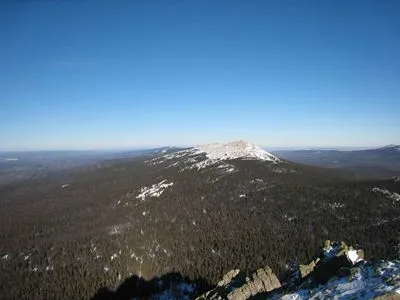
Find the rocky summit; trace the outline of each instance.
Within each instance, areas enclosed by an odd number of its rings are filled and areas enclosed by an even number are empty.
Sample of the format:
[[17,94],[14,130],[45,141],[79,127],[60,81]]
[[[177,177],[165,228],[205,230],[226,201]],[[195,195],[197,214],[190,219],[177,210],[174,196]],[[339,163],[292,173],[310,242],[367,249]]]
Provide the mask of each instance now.
[[200,153],[206,153],[206,156],[210,159],[223,160],[240,158],[257,159],[269,161],[280,161],[277,157],[267,152],[261,148],[249,142],[241,140],[224,144],[218,143],[211,144],[199,145],[194,148]]

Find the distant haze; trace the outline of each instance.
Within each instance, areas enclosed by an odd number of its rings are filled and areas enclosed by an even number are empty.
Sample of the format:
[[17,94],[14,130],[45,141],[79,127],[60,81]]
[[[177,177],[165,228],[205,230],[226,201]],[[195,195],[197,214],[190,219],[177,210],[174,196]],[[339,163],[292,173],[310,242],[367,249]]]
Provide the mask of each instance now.
[[0,150],[71,149],[129,149],[174,145],[178,146],[230,141],[243,139],[264,147],[275,149],[285,147],[298,148],[377,147],[389,144],[400,144],[400,20],[398,16],[400,2],[396,1],[234,1],[105,1],[2,1],[0,8]]

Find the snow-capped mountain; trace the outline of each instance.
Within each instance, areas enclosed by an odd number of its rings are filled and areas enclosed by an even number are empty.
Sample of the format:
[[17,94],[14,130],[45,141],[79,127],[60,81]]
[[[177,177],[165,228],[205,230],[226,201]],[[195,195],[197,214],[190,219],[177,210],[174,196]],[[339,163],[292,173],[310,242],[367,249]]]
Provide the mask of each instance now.
[[164,152],[159,156],[148,161],[151,164],[162,164],[163,166],[170,167],[179,165],[183,167],[183,169],[201,169],[212,165],[229,166],[229,164],[223,162],[225,161],[238,159],[251,160],[256,160],[276,163],[280,162],[279,158],[267,152],[254,144],[244,141],[236,141],[225,144],[219,143],[200,145],[178,151],[173,151],[166,154]]
[[225,160],[242,158],[245,159],[257,159],[261,160],[266,161],[278,162],[280,160],[277,157],[269,153],[257,146],[251,143],[242,140],[240,141],[236,141],[225,144],[218,143],[199,145],[194,148],[199,153],[206,153],[207,158],[215,160]]

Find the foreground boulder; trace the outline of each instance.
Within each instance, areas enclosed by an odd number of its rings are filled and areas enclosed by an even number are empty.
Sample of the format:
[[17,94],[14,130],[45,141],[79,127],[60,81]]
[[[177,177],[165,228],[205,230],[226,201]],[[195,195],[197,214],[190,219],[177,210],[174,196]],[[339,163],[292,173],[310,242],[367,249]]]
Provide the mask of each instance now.
[[318,284],[326,283],[333,275],[348,275],[352,267],[356,264],[364,260],[364,254],[363,250],[357,250],[350,246],[349,248],[345,242],[337,243],[332,243],[327,239],[319,256],[308,265],[300,265],[299,267],[302,278],[311,275],[313,280]]
[[276,276],[268,266],[257,270],[249,276],[245,276],[244,273],[237,269],[229,271],[218,284],[217,287],[197,298],[198,300],[211,299],[245,300],[262,293],[270,292],[281,287],[281,284]]

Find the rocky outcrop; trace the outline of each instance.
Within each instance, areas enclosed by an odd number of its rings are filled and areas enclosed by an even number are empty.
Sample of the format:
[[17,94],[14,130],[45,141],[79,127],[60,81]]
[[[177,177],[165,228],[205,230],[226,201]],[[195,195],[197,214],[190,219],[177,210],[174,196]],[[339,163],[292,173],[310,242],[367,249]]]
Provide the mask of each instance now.
[[316,258],[316,259],[311,261],[310,263],[305,265],[301,264],[299,265],[299,269],[301,278],[303,278],[309,275],[313,271],[316,266],[320,261],[320,258]]
[[197,298],[198,300],[214,299],[244,300],[262,293],[270,292],[281,287],[281,284],[276,276],[268,266],[257,270],[249,276],[245,276],[244,273],[237,269],[229,271],[218,284],[217,287]]
[[[344,277],[353,275],[352,268],[364,259],[364,254],[363,250],[357,250],[343,242],[333,242],[326,240],[320,253],[310,263],[301,265],[291,271],[287,279],[282,285],[284,290],[309,289],[316,285],[323,284],[334,276]],[[222,280],[218,283],[217,287],[197,298],[198,300],[213,299],[243,300],[255,297],[264,298],[279,293],[282,284],[268,266],[257,270],[249,276],[237,269],[232,270],[223,276]]]
[[171,273],[146,281],[140,277],[134,276],[125,281],[114,291],[101,289],[92,299],[97,300],[145,299],[153,300],[168,299],[193,299],[199,295],[198,300],[244,300],[249,299],[253,300],[262,299],[350,299],[400,300],[400,260],[381,260],[365,262],[363,251],[354,249],[343,242],[338,243],[327,240],[319,254],[309,264],[299,265],[290,265],[288,273],[279,280],[268,266],[258,269],[249,275],[236,268],[225,274],[216,286],[211,286],[204,280],[191,281],[177,273]]
[[344,242],[338,243],[327,240],[319,256],[308,265],[300,265],[299,268],[302,279],[310,274],[315,283],[322,284],[334,275],[349,274],[351,268],[357,263],[364,260],[364,254],[363,250],[357,250],[350,246],[350,247]]
[[387,292],[389,293],[372,298],[375,300],[400,300],[400,294],[396,292]]

